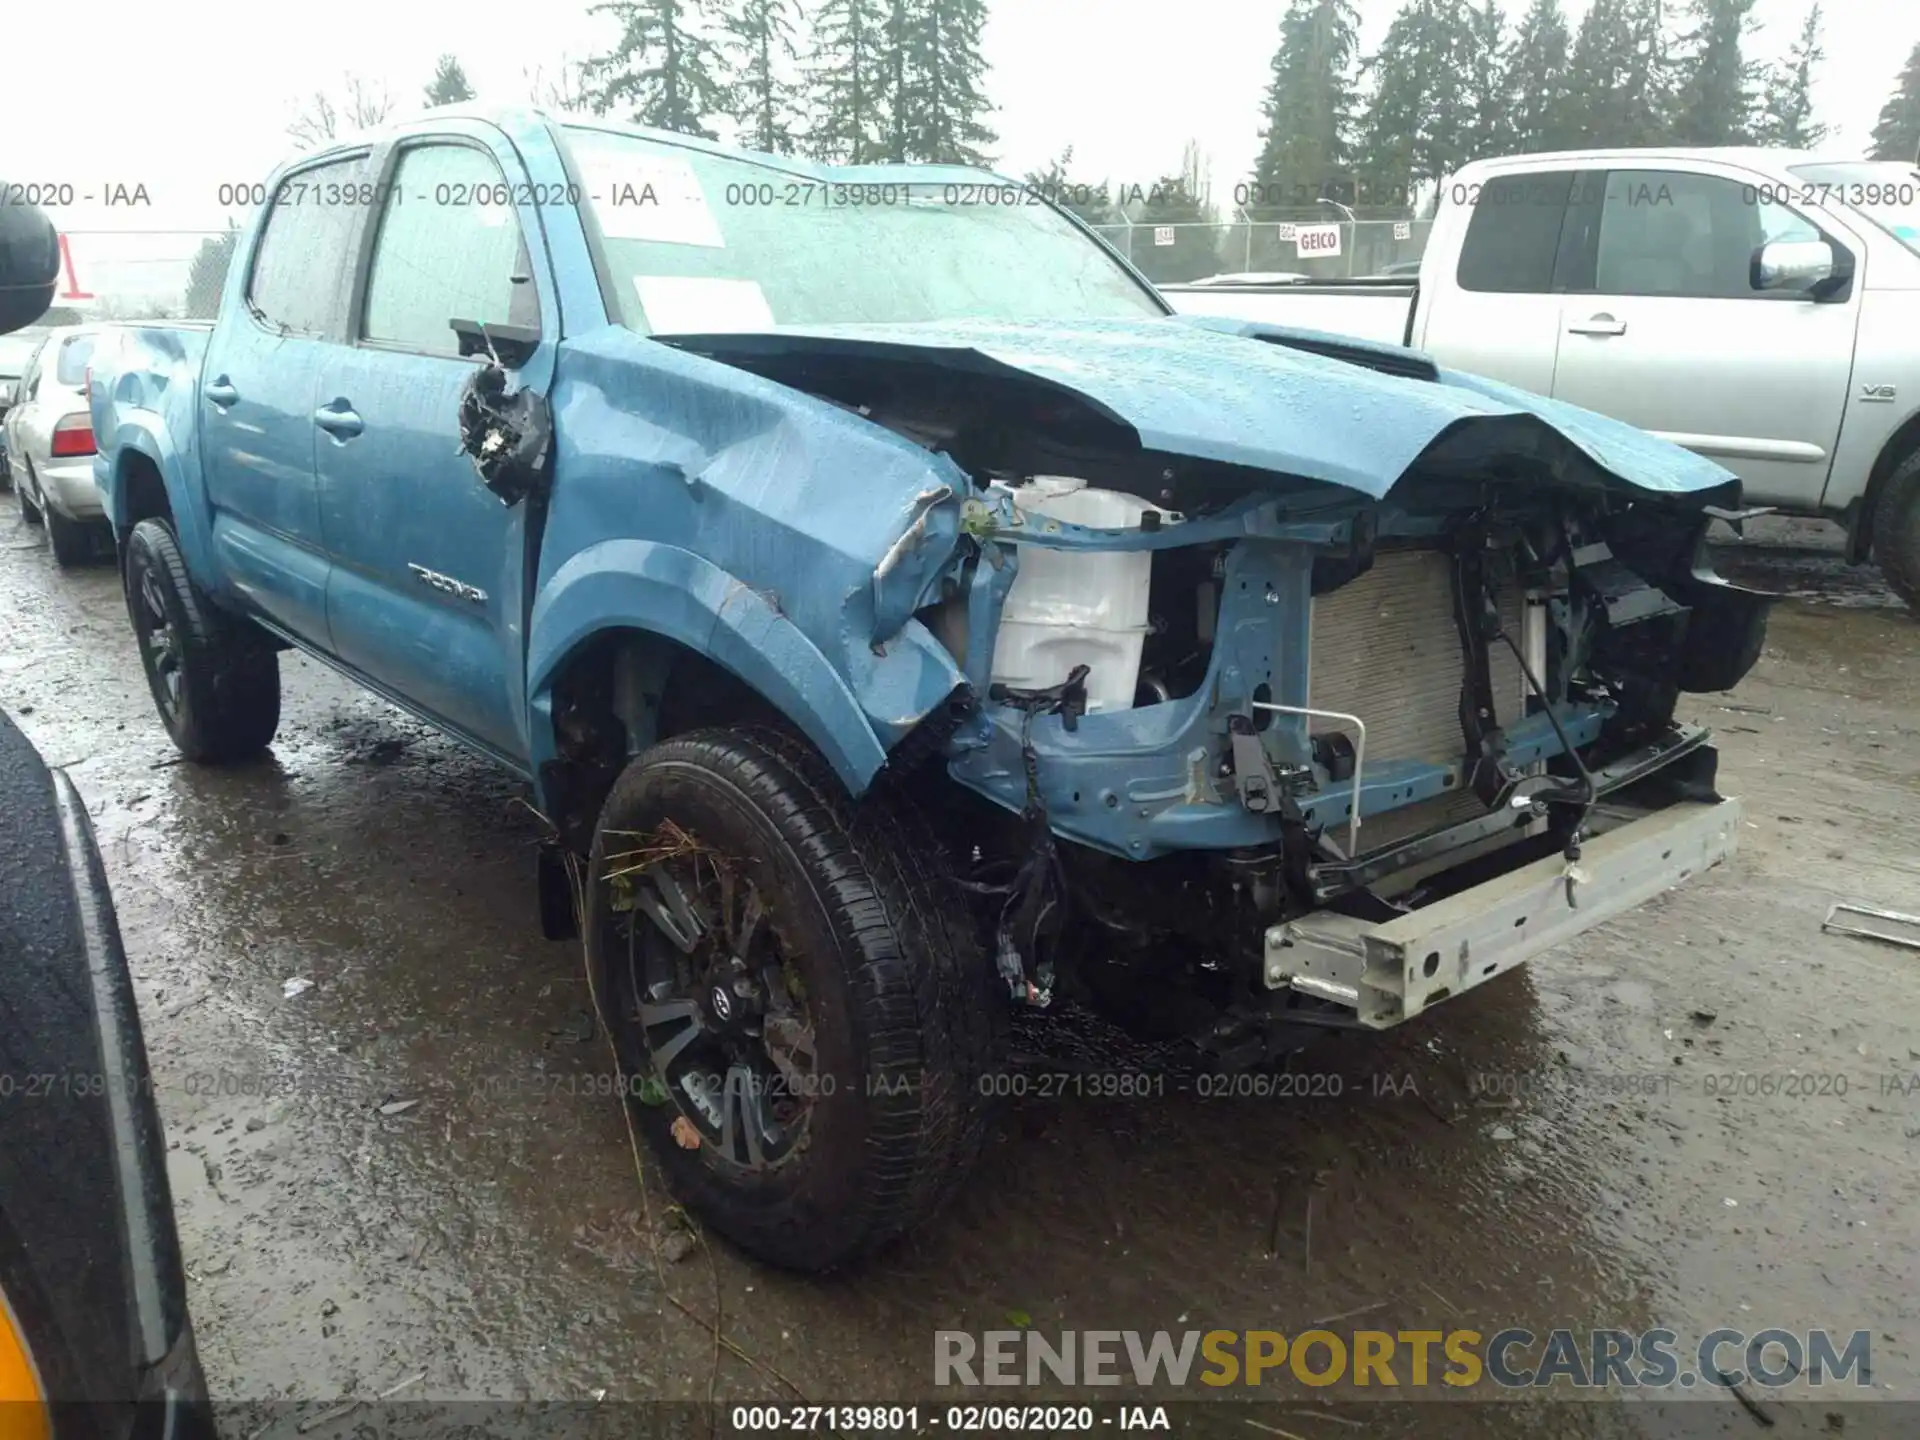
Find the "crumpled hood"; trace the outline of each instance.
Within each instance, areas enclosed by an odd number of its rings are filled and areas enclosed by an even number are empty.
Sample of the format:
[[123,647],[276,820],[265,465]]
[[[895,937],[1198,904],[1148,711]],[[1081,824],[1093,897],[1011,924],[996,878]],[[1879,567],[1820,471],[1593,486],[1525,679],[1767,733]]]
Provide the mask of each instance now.
[[[1723,467],[1617,421],[1488,380],[1440,369],[1416,352],[1224,317],[1172,316],[1134,321],[1030,322],[979,321],[795,326],[760,332],[660,337],[678,347],[721,360],[753,356],[868,355],[1000,376],[1013,372],[1072,392],[1136,433],[1144,449],[1326,481],[1379,499],[1427,452],[1443,441],[1450,464],[1517,456],[1556,465],[1571,446],[1616,480],[1649,493],[1695,494],[1738,483]],[[1429,379],[1386,373],[1286,343],[1338,346],[1388,357],[1396,367],[1437,376]]]

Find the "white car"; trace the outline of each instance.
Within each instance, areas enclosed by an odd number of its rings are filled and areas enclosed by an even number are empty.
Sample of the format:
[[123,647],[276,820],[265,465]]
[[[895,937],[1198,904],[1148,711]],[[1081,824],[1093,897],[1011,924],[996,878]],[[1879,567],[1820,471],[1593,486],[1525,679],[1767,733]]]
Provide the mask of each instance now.
[[102,332],[101,327],[71,326],[49,331],[14,385],[14,397],[4,419],[5,449],[11,480],[24,518],[29,524],[45,521],[57,563],[66,568],[90,559],[107,528],[101,498],[93,477],[94,439],[84,386],[89,363]]
[[0,490],[10,485],[10,467],[6,462],[4,418],[14,400],[17,384],[45,334],[44,327],[31,327],[20,332],[0,336]]

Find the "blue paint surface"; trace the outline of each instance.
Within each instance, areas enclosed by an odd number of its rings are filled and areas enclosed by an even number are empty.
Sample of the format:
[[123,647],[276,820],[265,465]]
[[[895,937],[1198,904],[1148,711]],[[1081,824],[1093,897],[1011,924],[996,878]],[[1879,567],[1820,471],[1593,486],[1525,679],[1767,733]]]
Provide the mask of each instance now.
[[1440,369],[1438,383],[1394,375],[1260,339],[1287,334],[1338,339],[1214,317],[1170,317],[1158,320],[1024,323],[976,322],[786,327],[762,335],[678,336],[676,343],[713,355],[866,355],[881,359],[937,363],[955,372],[990,378],[1022,375],[1088,400],[1106,417],[1133,430],[1144,449],[1342,485],[1372,498],[1382,498],[1427,453],[1442,443],[1452,462],[1489,464],[1518,455],[1560,466],[1583,457],[1613,482],[1652,493],[1688,494],[1738,483],[1725,468],[1607,417],[1477,377]]

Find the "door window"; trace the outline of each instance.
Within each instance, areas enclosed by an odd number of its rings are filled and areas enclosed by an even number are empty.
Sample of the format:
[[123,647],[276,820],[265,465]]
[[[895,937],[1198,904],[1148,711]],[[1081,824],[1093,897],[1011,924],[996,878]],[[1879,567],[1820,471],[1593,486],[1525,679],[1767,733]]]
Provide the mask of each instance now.
[[1473,209],[1457,269],[1457,282],[1463,290],[1482,293],[1553,293],[1556,258],[1576,172],[1566,171],[1495,177],[1480,185],[1454,185],[1451,202],[1469,205]]
[[366,155],[321,164],[282,178],[264,219],[264,229],[255,252],[246,294],[256,318],[273,328],[309,335],[325,335],[336,329],[348,253],[361,209],[348,198],[362,193],[369,175]]
[[371,261],[361,335],[366,340],[430,354],[459,355],[458,338],[449,323],[457,319],[538,328],[538,301],[510,190],[491,156],[474,146],[435,143],[408,150],[401,156]]
[[1768,242],[1821,240],[1820,230],[1798,213],[1767,198],[1754,187],[1721,177],[1681,172],[1611,171],[1598,235],[1595,288],[1599,294],[1704,298],[1761,298],[1750,282],[1754,252]]

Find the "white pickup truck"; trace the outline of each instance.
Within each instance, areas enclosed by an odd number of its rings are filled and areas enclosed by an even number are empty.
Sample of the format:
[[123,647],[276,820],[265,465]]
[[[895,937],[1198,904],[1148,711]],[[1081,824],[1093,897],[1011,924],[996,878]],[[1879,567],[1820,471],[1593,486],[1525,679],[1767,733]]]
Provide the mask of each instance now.
[[1906,164],[1830,161],[1804,152],[1742,148],[1567,152],[1473,162],[1445,184],[1416,284],[1394,279],[1161,287],[1174,308],[1388,341],[1427,351],[1445,364],[1611,415],[1711,458],[1740,475],[1748,502],[1844,522],[1852,561],[1878,560],[1894,591],[1920,611],[1920,171]]

